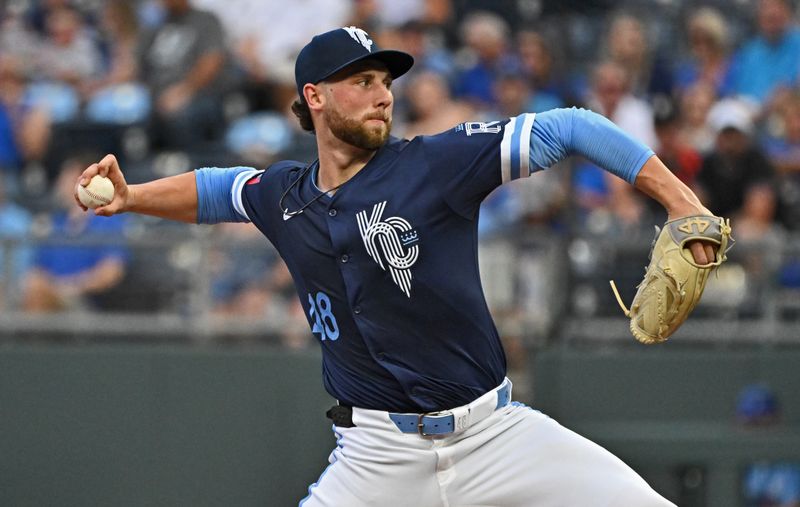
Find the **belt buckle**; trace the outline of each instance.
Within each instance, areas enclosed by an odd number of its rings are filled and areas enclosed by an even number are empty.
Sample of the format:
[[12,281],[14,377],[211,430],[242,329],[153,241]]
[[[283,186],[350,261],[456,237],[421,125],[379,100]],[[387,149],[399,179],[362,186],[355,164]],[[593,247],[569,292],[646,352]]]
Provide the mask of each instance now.
[[434,412],[424,413],[418,414],[418,421],[417,426],[418,434],[422,437],[430,437],[434,438],[447,436],[448,435],[454,433],[454,429],[447,433],[425,433],[424,428],[424,424],[423,419],[426,417],[440,417],[452,415],[451,411],[441,411],[439,412]]
[[424,425],[423,418],[427,416],[429,414],[424,413],[420,413],[418,416],[418,421],[417,426],[418,432],[421,437],[431,436],[433,435],[426,434],[424,430]]
[[449,414],[448,410],[447,411],[439,412],[422,413],[418,415],[418,421],[417,426],[418,434],[422,437],[438,437],[445,436],[449,433],[435,433],[429,434],[424,432],[424,425],[423,418],[430,416],[444,416]]

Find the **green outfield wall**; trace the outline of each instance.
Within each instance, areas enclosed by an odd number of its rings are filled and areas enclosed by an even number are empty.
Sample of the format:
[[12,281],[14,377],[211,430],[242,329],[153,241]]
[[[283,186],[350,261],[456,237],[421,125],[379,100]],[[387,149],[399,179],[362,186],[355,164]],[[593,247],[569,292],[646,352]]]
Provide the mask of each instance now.
[[[755,461],[800,461],[800,349],[763,346],[732,349],[683,347],[675,342],[657,346],[634,346],[616,349],[554,347],[536,354],[534,377],[534,395],[537,407],[569,427],[610,449],[640,473],[658,490],[682,507],[735,507],[741,504],[740,481],[746,465]],[[735,418],[736,399],[741,389],[752,382],[768,385],[778,397],[782,414],[776,424],[759,427],[742,426]]]
[[114,345],[75,347],[13,347],[0,349],[0,506],[32,506],[294,506],[327,465],[327,455],[335,444],[330,423],[323,415],[332,402],[322,388],[319,357],[264,350],[240,351]]
[[[243,349],[118,344],[105,346],[6,345],[0,348],[0,506],[295,506],[327,464],[327,455],[336,443],[324,413],[332,402],[321,387],[319,355],[261,348]],[[536,353],[533,380],[534,406],[614,451],[641,472],[658,489],[683,506],[736,506],[738,497],[738,480],[742,465],[752,459],[800,459],[800,389],[800,351],[791,349],[703,350],[662,346],[596,350],[556,347]],[[755,430],[737,427],[732,414],[736,395],[745,384],[757,381],[768,382],[780,396],[785,415],[778,427]],[[684,471],[699,470],[702,478],[687,490]]]

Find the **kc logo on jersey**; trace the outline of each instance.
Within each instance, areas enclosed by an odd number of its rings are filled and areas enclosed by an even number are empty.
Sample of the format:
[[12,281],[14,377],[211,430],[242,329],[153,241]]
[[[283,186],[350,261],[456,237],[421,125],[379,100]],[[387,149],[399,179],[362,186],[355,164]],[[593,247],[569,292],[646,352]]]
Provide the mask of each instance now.
[[419,239],[417,231],[404,219],[400,217],[391,217],[381,220],[386,204],[386,200],[373,206],[371,213],[368,218],[366,210],[358,212],[356,217],[361,235],[368,253],[384,271],[388,269],[394,282],[409,298],[412,278],[410,269],[418,259],[419,251],[418,243]]

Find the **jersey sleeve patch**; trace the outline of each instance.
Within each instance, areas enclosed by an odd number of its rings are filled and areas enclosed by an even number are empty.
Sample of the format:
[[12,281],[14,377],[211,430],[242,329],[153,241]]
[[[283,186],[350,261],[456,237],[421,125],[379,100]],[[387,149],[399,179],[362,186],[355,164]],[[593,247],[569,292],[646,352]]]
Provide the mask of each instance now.
[[233,207],[238,214],[249,221],[252,221],[246,211],[243,201],[243,189],[245,185],[254,185],[260,183],[264,170],[253,170],[244,171],[237,175],[231,188],[231,196]]

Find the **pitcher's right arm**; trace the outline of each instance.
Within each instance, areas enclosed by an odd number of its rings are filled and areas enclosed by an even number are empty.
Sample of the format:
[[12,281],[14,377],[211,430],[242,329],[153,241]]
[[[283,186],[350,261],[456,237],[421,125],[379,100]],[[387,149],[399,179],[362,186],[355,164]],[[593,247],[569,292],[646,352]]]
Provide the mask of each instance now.
[[[114,199],[108,205],[96,208],[95,213],[102,216],[111,216],[118,213],[131,212],[159,217],[166,219],[190,223],[242,222],[247,220],[234,211],[230,196],[233,188],[243,182],[245,176],[257,173],[255,169],[248,167],[218,168],[205,168],[140,184],[128,185],[115,155],[108,155],[99,162],[88,167],[79,178],[77,185],[87,185],[91,178],[97,174],[108,177],[114,185],[115,191]],[[77,199],[76,191],[76,201],[81,208],[86,209]]]

